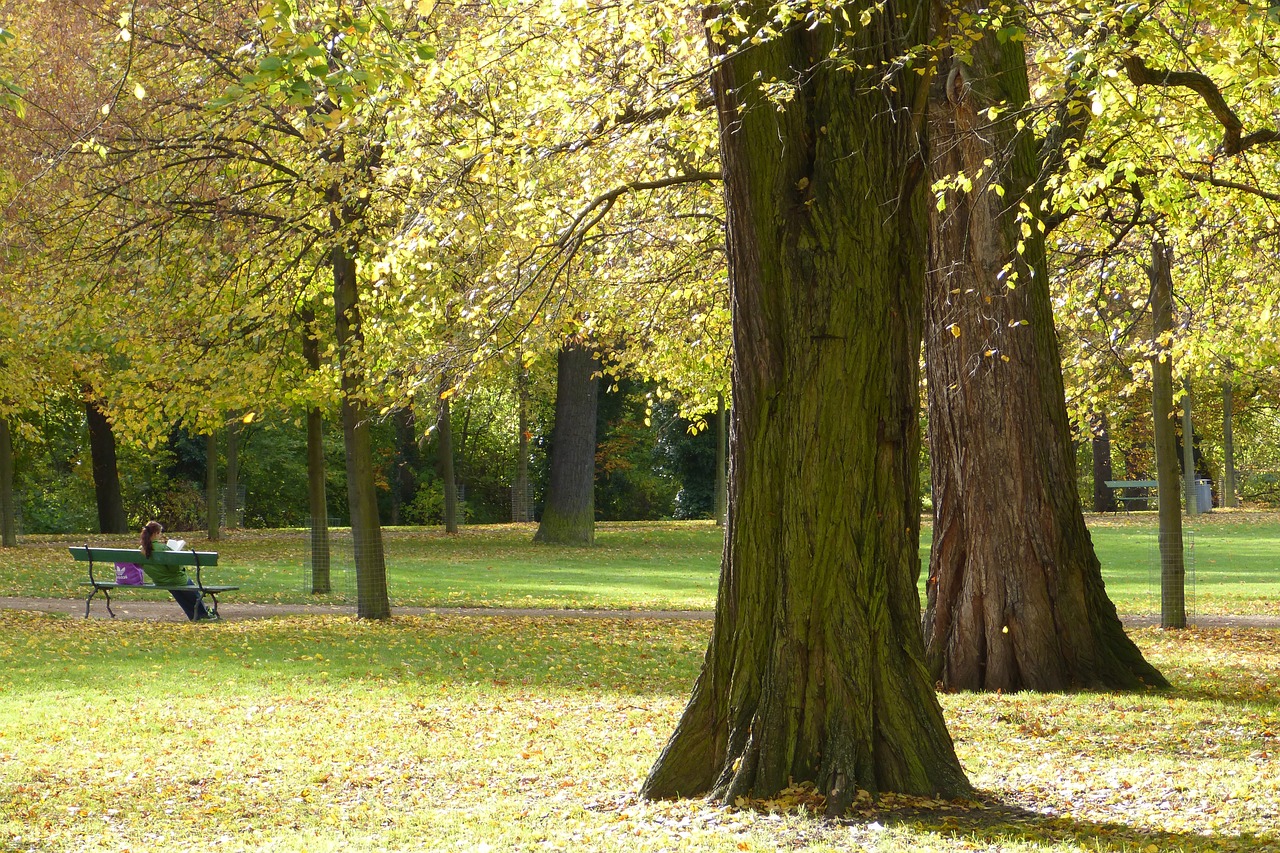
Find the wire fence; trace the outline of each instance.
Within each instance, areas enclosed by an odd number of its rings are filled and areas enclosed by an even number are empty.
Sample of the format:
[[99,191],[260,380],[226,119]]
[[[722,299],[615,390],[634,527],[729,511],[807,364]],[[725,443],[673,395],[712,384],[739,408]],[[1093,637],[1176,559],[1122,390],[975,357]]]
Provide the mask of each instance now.
[[322,577],[327,567],[329,585],[329,595],[332,599],[346,603],[356,602],[357,596],[354,541],[349,527],[339,527],[337,519],[329,519],[325,531],[326,536],[320,537],[314,523],[309,523],[305,535],[304,571],[301,577],[301,590],[309,594],[314,590],[317,571]]
[[1189,619],[1196,614],[1196,566],[1194,533],[1185,529],[1179,534],[1153,534],[1150,541],[1147,580],[1147,600],[1150,613],[1160,616],[1166,595],[1177,596],[1176,586],[1179,582],[1177,567],[1178,562],[1177,541],[1181,540],[1182,592],[1186,614]]

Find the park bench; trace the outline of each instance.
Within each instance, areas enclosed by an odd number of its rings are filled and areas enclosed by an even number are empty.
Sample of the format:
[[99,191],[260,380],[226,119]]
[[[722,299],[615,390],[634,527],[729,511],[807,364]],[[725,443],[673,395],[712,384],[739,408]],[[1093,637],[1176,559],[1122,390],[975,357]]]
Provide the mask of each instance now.
[[1130,481],[1105,481],[1105,485],[1109,488],[1117,490],[1134,489],[1143,489],[1145,493],[1137,495],[1126,495],[1118,493],[1114,497],[1118,501],[1117,510],[1122,506],[1128,514],[1130,501],[1148,501],[1155,497],[1158,484],[1157,480],[1132,480]]
[[[202,604],[206,598],[213,604],[208,610],[212,616],[217,617],[217,594],[237,590],[238,586],[204,584],[201,570],[217,565],[218,552],[198,552],[193,549],[178,551],[156,549],[149,559],[139,549],[90,547],[87,543],[84,547],[69,547],[73,560],[88,563],[89,580],[80,584],[93,587],[86,601],[85,619],[89,617],[91,601],[99,592],[103,593],[110,616],[115,618],[110,599],[112,590],[120,589],[187,590],[197,593]],[[169,565],[195,568],[195,586],[172,586],[152,583],[134,584],[120,584],[115,581],[114,565],[118,562],[142,565]],[[99,579],[94,572],[95,564],[110,566],[110,580]]]

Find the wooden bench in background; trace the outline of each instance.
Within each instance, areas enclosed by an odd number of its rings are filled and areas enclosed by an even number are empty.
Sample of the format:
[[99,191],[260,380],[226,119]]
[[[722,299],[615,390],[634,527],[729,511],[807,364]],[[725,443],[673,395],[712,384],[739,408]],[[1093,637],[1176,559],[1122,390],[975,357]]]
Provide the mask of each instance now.
[[[196,593],[202,603],[207,598],[213,605],[207,608],[212,616],[217,617],[217,594],[237,590],[238,586],[204,584],[201,570],[218,565],[218,552],[198,552],[194,550],[172,551],[157,548],[149,559],[139,549],[90,547],[87,543],[84,547],[69,547],[73,560],[88,563],[89,580],[80,584],[93,587],[86,601],[85,619],[89,616],[91,601],[99,592],[103,593],[110,616],[115,619],[110,600],[111,592],[118,589],[189,590]],[[159,565],[195,567],[195,585],[173,586],[145,583],[136,585],[116,583],[114,565],[116,563],[134,563],[142,566]],[[95,564],[109,573],[108,579],[101,579],[95,576]]]
[[1134,489],[1144,489],[1144,494],[1134,495],[1115,494],[1115,499],[1119,502],[1116,508],[1123,507],[1127,514],[1129,510],[1128,502],[1137,501],[1149,501],[1157,498],[1156,492],[1159,482],[1155,480],[1134,480],[1132,481],[1105,481],[1105,485],[1109,488],[1117,490]]

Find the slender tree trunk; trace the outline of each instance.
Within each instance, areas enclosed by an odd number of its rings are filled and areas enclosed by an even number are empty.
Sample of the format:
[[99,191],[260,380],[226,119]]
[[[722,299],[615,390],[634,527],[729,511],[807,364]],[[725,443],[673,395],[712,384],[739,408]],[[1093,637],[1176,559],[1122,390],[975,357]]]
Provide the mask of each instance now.
[[1186,516],[1193,517],[1201,512],[1196,493],[1196,473],[1194,439],[1194,432],[1192,420],[1192,389],[1189,380],[1184,380],[1182,404],[1182,425],[1183,445],[1182,450],[1183,486]]
[[529,442],[530,438],[528,409],[529,403],[528,377],[526,369],[520,368],[517,373],[516,384],[518,413],[516,467],[513,485],[512,521],[522,523],[531,521],[529,470]]
[[723,526],[726,522],[728,503],[728,487],[726,461],[727,441],[727,421],[724,394],[717,394],[716,444],[715,463],[715,491],[714,506],[715,522],[717,526]]
[[562,347],[558,359],[555,417],[550,452],[550,475],[540,523],[533,541],[557,544],[592,545],[594,538],[594,484],[599,363],[592,348],[583,342],[571,342]]
[[[925,249],[925,214],[915,94],[921,83],[917,74],[885,72],[909,45],[924,43],[928,7],[913,0],[889,0],[871,28],[828,23],[792,28],[748,50],[727,51],[713,72],[725,180],[734,347],[729,515],[714,628],[704,665],[680,722],[641,789],[650,797],[710,795],[731,803],[739,796],[769,797],[792,783],[813,782],[831,814],[842,814],[858,789],[949,796],[968,790],[923,661],[918,621],[918,361]],[[764,97],[757,81],[775,79],[797,86],[784,110]],[[768,19],[771,3],[739,4],[752,33]],[[824,60],[838,45],[848,69]]]
[[1111,458],[1111,442],[1108,416],[1104,412],[1098,414],[1092,421],[1092,464],[1093,486],[1093,511],[1098,512],[1116,512],[1117,504],[1114,490],[1106,486],[1106,482],[1115,480]]
[[1127,636],[1106,590],[1083,514],[1048,283],[1043,235],[1036,227],[1023,228],[1016,215],[1022,206],[1040,210],[1033,188],[1039,169],[1032,130],[1015,125],[1020,109],[1006,110],[992,120],[990,108],[1027,104],[1029,95],[1023,43],[985,36],[963,65],[944,52],[932,86],[929,121],[932,180],[962,175],[974,182],[971,191],[948,191],[943,211],[933,206],[925,334],[934,520],[924,630],[928,671],[947,688],[973,690],[1057,690],[1086,687],[1127,689],[1166,683]]
[[17,547],[16,526],[16,509],[13,484],[15,474],[14,455],[10,427],[7,419],[0,417],[0,547]]
[[1223,436],[1224,465],[1221,503],[1223,507],[1234,508],[1240,506],[1236,491],[1236,476],[1233,432],[1233,386],[1230,379],[1222,383]]
[[[326,465],[323,441],[323,415],[319,407],[310,407],[307,413],[307,445],[308,501],[311,522],[310,535],[311,593],[316,594],[327,594],[331,592],[331,559],[327,525],[328,517],[326,486]],[[320,371],[320,351],[316,334],[314,310],[308,305],[302,312],[303,335],[302,350],[309,369],[314,375]]]
[[100,533],[121,534],[129,532],[123,501],[117,462],[116,443],[111,423],[95,401],[86,398],[85,405]]
[[393,470],[390,477],[391,497],[391,525],[399,525],[403,523],[403,508],[411,503],[417,491],[417,473],[420,463],[414,413],[412,409],[405,407],[397,410],[393,416],[396,438],[396,451]]
[[455,474],[450,398],[443,395],[439,401],[437,427],[438,449],[438,460],[444,495],[443,522],[447,534],[458,534],[458,498]]
[[332,249],[331,261],[334,275],[334,292],[336,336],[341,372],[341,409],[346,459],[348,498],[355,557],[357,589],[357,616],[363,619],[387,619],[390,615],[385,563],[376,487],[376,471],[369,428],[370,411],[364,397],[363,335],[355,257],[339,244]]
[[241,422],[233,419],[226,428],[227,442],[225,470],[224,501],[225,526],[229,529],[240,527],[239,518],[240,513],[238,476],[240,441],[242,430]]
[[209,541],[218,541],[220,537],[220,512],[221,506],[218,482],[218,444],[216,432],[211,431],[206,436],[206,520]]
[[1154,354],[1152,360],[1153,404],[1159,516],[1158,544],[1161,564],[1161,626],[1167,629],[1186,628],[1185,573],[1181,509],[1179,501],[1178,464],[1175,434],[1171,345],[1173,326],[1172,249],[1158,240],[1153,243],[1152,264],[1150,271]]

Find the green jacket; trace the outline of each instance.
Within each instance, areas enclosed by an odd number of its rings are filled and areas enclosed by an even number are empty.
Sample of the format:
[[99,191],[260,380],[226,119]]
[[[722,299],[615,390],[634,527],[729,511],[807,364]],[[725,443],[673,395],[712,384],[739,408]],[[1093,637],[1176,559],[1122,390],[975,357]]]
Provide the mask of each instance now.
[[[166,586],[183,586],[188,584],[190,580],[183,566],[167,565],[143,564],[143,570],[154,584]],[[153,546],[153,552],[167,550],[166,543],[155,542]]]

